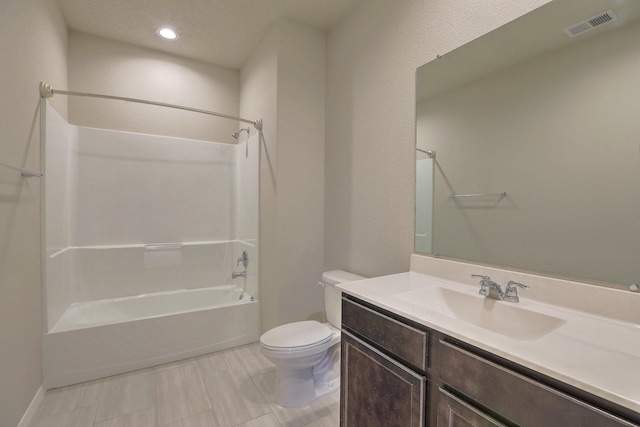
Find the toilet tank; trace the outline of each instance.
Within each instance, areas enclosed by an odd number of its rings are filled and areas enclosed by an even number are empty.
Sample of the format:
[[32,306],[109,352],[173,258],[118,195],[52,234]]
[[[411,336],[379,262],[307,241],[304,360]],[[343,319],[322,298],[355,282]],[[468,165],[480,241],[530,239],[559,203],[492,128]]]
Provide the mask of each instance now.
[[341,291],[335,287],[336,284],[348,282],[365,279],[365,277],[341,270],[333,270],[322,273],[322,283],[324,290],[324,298],[327,321],[335,327],[339,329],[341,326]]

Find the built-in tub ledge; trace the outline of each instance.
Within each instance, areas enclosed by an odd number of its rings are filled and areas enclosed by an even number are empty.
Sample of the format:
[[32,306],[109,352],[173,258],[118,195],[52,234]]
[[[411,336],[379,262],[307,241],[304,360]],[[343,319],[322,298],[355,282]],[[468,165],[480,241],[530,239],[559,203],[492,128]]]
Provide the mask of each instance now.
[[[343,292],[431,328],[622,406],[640,413],[640,347],[639,294],[555,279],[466,264],[457,262],[413,255],[410,272],[375,278],[339,285]],[[503,284],[510,280],[530,285],[530,289],[520,291],[520,302],[516,303],[487,299],[478,294],[480,287],[471,274],[487,275],[497,282]],[[485,320],[493,315],[493,322]]]

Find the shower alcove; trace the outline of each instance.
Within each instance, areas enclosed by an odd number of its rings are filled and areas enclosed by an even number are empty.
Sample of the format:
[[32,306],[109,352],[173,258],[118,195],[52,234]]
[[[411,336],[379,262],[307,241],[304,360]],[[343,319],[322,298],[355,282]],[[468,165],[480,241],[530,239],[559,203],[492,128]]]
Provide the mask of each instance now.
[[[237,145],[75,126],[66,122],[46,101],[42,100],[43,232],[44,339],[43,343],[44,387],[50,389],[199,355],[257,341],[260,333],[258,266],[258,203],[259,131]],[[247,274],[231,278],[234,271]],[[248,262],[243,264],[243,252]]]

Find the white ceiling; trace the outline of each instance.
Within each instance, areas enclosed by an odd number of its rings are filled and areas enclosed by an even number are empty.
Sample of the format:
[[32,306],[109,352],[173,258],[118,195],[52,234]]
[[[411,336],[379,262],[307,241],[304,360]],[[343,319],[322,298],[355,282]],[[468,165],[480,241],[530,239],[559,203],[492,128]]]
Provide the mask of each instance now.
[[[69,28],[78,31],[135,45],[159,50],[186,57],[235,69],[241,67],[258,43],[276,21],[283,17],[326,31],[338,23],[359,0],[58,0]],[[170,26],[179,33],[178,41],[166,41],[159,38],[155,32],[159,26]]]

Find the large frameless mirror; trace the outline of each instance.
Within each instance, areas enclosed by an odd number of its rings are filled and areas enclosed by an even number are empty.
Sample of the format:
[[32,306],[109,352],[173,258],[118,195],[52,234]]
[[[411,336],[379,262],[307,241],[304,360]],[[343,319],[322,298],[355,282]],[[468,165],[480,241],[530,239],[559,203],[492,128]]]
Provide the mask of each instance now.
[[508,24],[420,67],[417,72],[416,215],[415,252],[572,278],[625,289],[640,281],[640,74],[640,2],[633,0],[555,0]]

